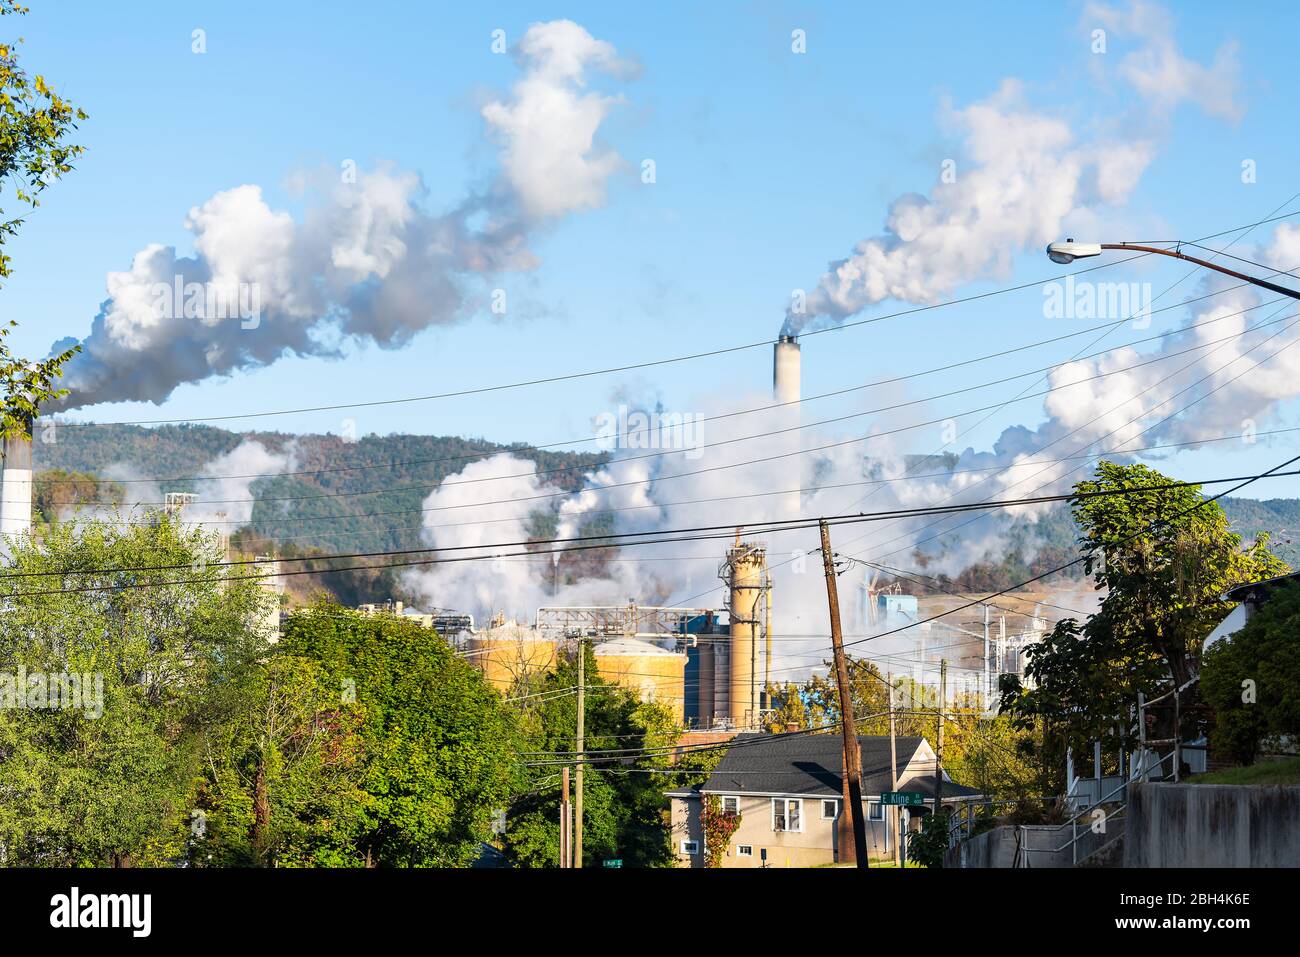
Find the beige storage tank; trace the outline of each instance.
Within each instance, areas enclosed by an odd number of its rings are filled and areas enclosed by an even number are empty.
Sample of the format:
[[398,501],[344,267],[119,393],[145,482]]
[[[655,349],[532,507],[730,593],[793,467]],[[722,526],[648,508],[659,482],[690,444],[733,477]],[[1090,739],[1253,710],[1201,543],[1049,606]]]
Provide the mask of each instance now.
[[481,670],[489,683],[503,693],[509,692],[521,678],[551,670],[557,663],[557,643],[530,627],[516,622],[507,622],[472,635],[465,645],[465,659]]
[[669,708],[679,724],[684,720],[686,654],[665,649],[651,642],[631,637],[622,637],[597,644],[593,650],[598,672],[601,678],[633,691],[644,700],[655,700]]

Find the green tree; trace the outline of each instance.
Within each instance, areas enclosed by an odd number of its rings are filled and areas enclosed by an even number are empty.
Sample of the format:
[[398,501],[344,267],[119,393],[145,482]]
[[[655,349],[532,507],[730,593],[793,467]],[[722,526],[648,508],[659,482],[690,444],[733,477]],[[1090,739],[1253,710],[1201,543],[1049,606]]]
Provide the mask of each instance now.
[[949,814],[946,810],[940,814],[931,813],[922,818],[920,829],[911,835],[907,847],[907,860],[928,868],[942,868],[944,855],[948,847],[948,836],[950,825]]
[[371,799],[360,787],[365,752],[360,732],[364,719],[359,703],[345,701],[340,689],[329,684],[318,662],[277,651],[227,691],[227,717],[206,738],[204,779],[196,806],[201,826],[191,828],[190,861],[197,866],[357,866],[363,862],[356,846]]
[[[678,730],[668,709],[661,704],[641,701],[630,691],[600,678],[590,644],[584,642],[586,686],[585,745],[588,752],[623,752],[612,761],[588,764],[584,769],[584,800],[583,865],[598,866],[603,859],[618,858],[629,867],[665,866],[672,863],[667,803],[663,792],[677,782],[668,771]],[[515,864],[528,867],[556,867],[559,863],[560,762],[575,752],[577,659],[565,656],[550,673],[532,683],[520,706],[528,708],[526,749],[537,762],[528,790],[510,807],[504,841],[506,854]],[[708,762],[695,759],[681,770],[702,777]]]
[[[774,711],[765,719],[765,730],[780,733],[793,724],[798,730],[823,729],[834,730],[841,719],[838,692],[833,675],[833,662],[824,661],[828,676],[817,674],[800,683],[788,682],[783,685],[768,685],[768,692]],[[851,697],[859,735],[889,734],[889,687],[887,678],[873,662],[849,656],[847,662]],[[934,736],[937,713],[925,690],[906,677],[894,677],[895,729],[899,736]]]
[[[0,617],[0,668],[7,700],[0,710],[0,840],[10,864],[60,866],[155,865],[176,859],[184,848],[204,738],[224,689],[239,680],[268,646],[260,630],[266,597],[254,581],[223,581],[215,539],[159,513],[143,524],[109,521],[55,525],[37,542],[24,538],[15,543],[11,576],[0,585],[6,610]],[[74,677],[80,693],[69,694]]]
[[285,620],[279,651],[319,663],[327,685],[361,706],[360,732],[365,754],[359,785],[367,797],[361,808],[356,845],[358,860],[368,866],[464,866],[471,862],[489,833],[493,812],[506,807],[517,783],[517,721],[479,672],[455,654],[437,633],[390,615],[366,616],[324,601]]
[[119,506],[125,497],[123,487],[117,482],[101,479],[92,474],[60,469],[52,469],[35,473],[33,485],[33,502],[36,520],[43,524],[59,521],[63,516],[74,517],[78,509],[87,506]]
[[[1023,807],[1038,804],[1040,796],[1050,792],[1044,789],[1040,766],[1033,759],[1033,733],[1016,727],[1010,716],[1000,715],[990,718],[973,718],[971,714],[960,713],[957,722],[948,724],[948,733],[953,735],[945,739],[945,767],[955,779],[990,798],[1013,801]],[[947,747],[950,740],[955,742],[954,748]]]
[[[32,76],[20,65],[15,43],[0,41],[0,183],[21,204],[33,209],[39,205],[41,192],[72,169],[72,161],[85,150],[66,141],[86,114],[55,93],[42,75]],[[43,402],[66,394],[66,390],[56,390],[52,384],[77,349],[68,350],[33,363],[11,356],[6,340],[15,322],[0,326],[0,387],[4,394],[3,416],[0,422],[0,437],[30,434],[31,424]],[[0,209],[0,283],[12,274],[12,259],[3,249],[6,241],[16,235],[24,217],[9,217]],[[14,0],[0,0],[0,16],[23,15],[28,10]]]
[[1072,505],[1085,567],[1104,594],[1099,610],[1083,623],[1064,618],[1042,642],[1028,648],[1026,673],[1037,685],[1028,690],[1015,678],[1004,681],[1001,710],[1013,716],[1021,730],[1039,730],[1038,760],[1059,765],[1067,748],[1084,749],[1089,741],[1102,740],[1108,751],[1129,746],[1128,712],[1140,691],[1149,695],[1170,683],[1181,688],[1195,673],[1202,640],[1231,607],[1220,597],[1233,586],[1283,573],[1287,566],[1269,551],[1266,534],[1244,548],[1217,502],[1205,503],[1198,487],[1165,488],[1172,480],[1145,466],[1101,462],[1095,479],[1078,483]]
[[1229,755],[1240,764],[1253,764],[1263,737],[1300,734],[1300,602],[1300,583],[1288,582],[1276,588],[1267,602],[1261,605],[1238,632],[1216,643],[1205,653],[1200,684],[1202,696],[1214,711],[1210,739],[1215,752]]

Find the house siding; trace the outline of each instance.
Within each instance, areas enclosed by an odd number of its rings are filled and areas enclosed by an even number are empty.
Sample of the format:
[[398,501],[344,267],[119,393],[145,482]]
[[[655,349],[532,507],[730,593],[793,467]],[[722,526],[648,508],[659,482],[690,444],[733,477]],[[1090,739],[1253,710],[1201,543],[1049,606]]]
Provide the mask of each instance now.
[[[836,863],[838,819],[822,819],[821,814],[821,797],[790,795],[789,799],[802,800],[802,831],[773,831],[772,826],[773,797],[734,794],[739,800],[741,821],[720,864],[725,868],[770,867],[812,867]],[[705,867],[701,797],[672,798],[673,845],[678,867]],[[868,852],[874,857],[886,857],[892,852],[886,820],[872,821],[867,819]],[[700,853],[696,855],[683,855],[680,843],[685,840],[699,841]],[[741,856],[737,851],[742,844],[753,847],[752,857]],[[868,815],[869,801],[878,801],[878,795],[863,799],[864,817]],[[767,861],[763,861],[762,850],[767,850]]]
[[[715,796],[738,797],[741,821],[720,864],[724,868],[789,867],[797,868],[823,866],[837,862],[838,819],[822,819],[820,801],[840,798],[832,795],[758,795],[718,791]],[[678,867],[706,867],[702,816],[703,798],[698,795],[671,798],[671,817],[674,853]],[[892,857],[894,817],[886,807],[883,820],[871,821],[869,811],[870,805],[880,800],[880,794],[863,795],[863,811],[866,827],[869,858]],[[932,780],[935,754],[927,742],[922,742],[907,764],[899,768],[899,790],[906,790],[912,780]],[[781,798],[803,800],[801,831],[773,831],[772,800]],[[699,853],[691,856],[681,852],[683,840],[698,841]],[[752,856],[740,856],[737,850],[741,844],[753,847]],[[917,815],[912,815],[912,831],[919,823]],[[763,861],[762,850],[767,850],[767,860]]]

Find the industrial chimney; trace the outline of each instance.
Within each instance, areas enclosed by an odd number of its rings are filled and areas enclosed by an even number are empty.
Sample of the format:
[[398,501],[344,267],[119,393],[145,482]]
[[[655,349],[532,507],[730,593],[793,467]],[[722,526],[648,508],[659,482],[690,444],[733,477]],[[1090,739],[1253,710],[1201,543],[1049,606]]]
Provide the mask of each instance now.
[[775,403],[781,406],[774,410],[772,429],[779,434],[783,457],[781,466],[776,470],[776,479],[785,489],[785,494],[776,497],[776,506],[780,513],[773,518],[789,521],[799,518],[801,505],[800,494],[801,459],[798,453],[801,447],[800,431],[801,365],[800,347],[794,335],[781,334],[774,347],[773,386]]
[[32,462],[31,441],[28,434],[6,436],[3,445],[3,474],[0,483],[0,532],[11,537],[17,537],[29,532],[31,525],[32,495]]
[[796,402],[800,399],[800,347],[794,335],[781,334],[774,348],[774,363],[773,384],[775,400],[780,403]]
[[728,586],[728,608],[730,619],[729,662],[729,716],[733,727],[752,728],[759,724],[763,688],[758,687],[758,636],[767,626],[764,620],[762,599],[769,586],[765,548],[760,545],[742,542],[738,529],[735,545],[728,550],[723,572]]

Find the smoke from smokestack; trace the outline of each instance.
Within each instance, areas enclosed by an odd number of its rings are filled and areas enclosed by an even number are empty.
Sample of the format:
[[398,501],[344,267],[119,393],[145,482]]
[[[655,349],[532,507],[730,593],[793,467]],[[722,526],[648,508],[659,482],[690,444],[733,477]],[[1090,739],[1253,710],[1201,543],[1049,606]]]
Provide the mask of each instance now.
[[[108,294],[79,353],[67,366],[63,383],[73,394],[52,408],[66,409],[113,401],[164,401],[179,385],[270,364],[287,355],[339,357],[350,341],[400,349],[422,330],[467,318],[488,295],[482,281],[494,275],[531,269],[538,263],[527,245],[537,229],[575,211],[603,204],[608,180],[622,165],[618,155],[599,146],[595,139],[607,114],[621,100],[585,89],[594,72],[626,77],[634,71],[609,45],[570,20],[533,24],[513,51],[521,73],[509,96],[486,104],[481,112],[490,136],[501,144],[499,176],[483,195],[470,195],[448,213],[431,214],[418,205],[425,188],[417,174],[385,166],[365,172],[346,160],[341,176],[320,174],[303,180],[314,200],[301,221],[269,205],[256,184],[223,191],[191,210],[184,224],[193,235],[194,255],[179,257],[173,248],[153,243],[136,254],[128,270],[107,275]],[[77,343],[69,337],[54,344],[55,353]]]
[[947,160],[929,197],[906,193],[891,204],[882,234],[862,240],[848,257],[831,263],[815,289],[788,310],[782,332],[796,334],[818,320],[839,321],[885,299],[921,304],[934,303],[968,281],[1009,275],[1016,252],[1039,248],[1062,234],[1063,223],[1094,206],[1123,204],[1156,153],[1151,141],[1076,143],[1067,120],[1026,110],[1019,83],[1007,79],[995,95],[948,116],[964,137],[964,157]]

